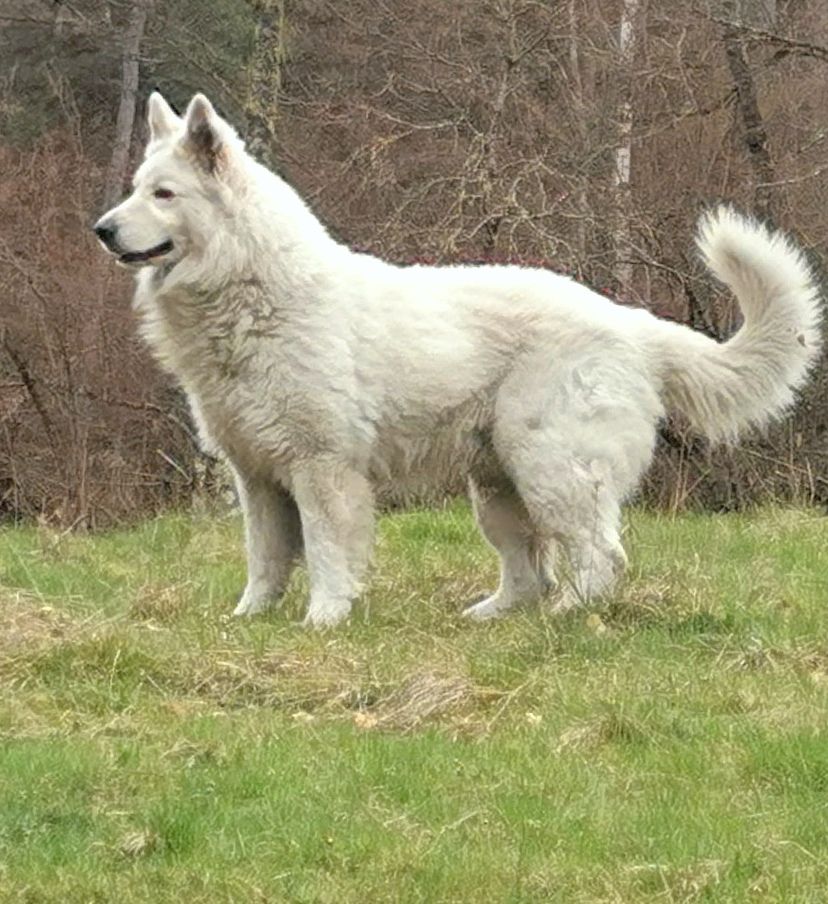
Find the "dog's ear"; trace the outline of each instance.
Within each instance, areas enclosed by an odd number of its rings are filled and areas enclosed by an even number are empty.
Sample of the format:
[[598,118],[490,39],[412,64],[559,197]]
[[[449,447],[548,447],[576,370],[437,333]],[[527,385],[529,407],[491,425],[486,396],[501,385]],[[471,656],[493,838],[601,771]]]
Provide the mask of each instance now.
[[228,128],[218,115],[209,100],[203,94],[196,94],[189,103],[185,116],[186,144],[200,163],[209,173],[213,173],[220,167],[227,152],[226,141]]
[[147,117],[150,130],[150,143],[165,138],[180,126],[181,120],[159,92],[155,91],[149,97],[147,112]]

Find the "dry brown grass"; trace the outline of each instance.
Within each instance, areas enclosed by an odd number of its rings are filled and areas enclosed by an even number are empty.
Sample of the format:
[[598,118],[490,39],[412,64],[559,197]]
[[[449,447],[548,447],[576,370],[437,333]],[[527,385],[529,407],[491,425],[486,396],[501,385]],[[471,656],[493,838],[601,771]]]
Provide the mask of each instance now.
[[358,661],[336,654],[320,656],[306,655],[299,652],[283,652],[254,656],[234,648],[211,650],[191,663],[191,671],[184,680],[181,691],[214,701],[217,705],[234,707],[251,705],[299,711],[327,711],[349,709],[366,693],[364,671]]
[[65,642],[78,635],[82,628],[81,624],[74,620],[62,610],[47,604],[43,600],[20,591],[15,592],[4,591],[0,597],[0,663],[5,658],[39,650]]
[[449,722],[455,726],[470,718],[472,711],[479,711],[480,702],[502,694],[476,686],[467,676],[459,674],[439,674],[429,670],[414,672],[377,702],[377,706],[357,715],[362,715],[364,726],[400,732],[414,731],[427,723]]
[[163,624],[172,623],[185,614],[191,601],[190,591],[194,585],[194,581],[186,581],[171,584],[163,583],[148,583],[137,591],[129,605],[128,614],[130,619],[139,621],[156,622]]

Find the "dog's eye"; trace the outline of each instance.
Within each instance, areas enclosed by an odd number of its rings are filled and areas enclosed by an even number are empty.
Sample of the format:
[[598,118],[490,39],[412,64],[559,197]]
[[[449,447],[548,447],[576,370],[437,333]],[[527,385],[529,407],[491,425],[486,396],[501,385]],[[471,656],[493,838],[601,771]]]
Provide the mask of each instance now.
[[158,199],[170,199],[174,197],[174,192],[168,189],[162,188],[158,188],[153,192],[154,197]]

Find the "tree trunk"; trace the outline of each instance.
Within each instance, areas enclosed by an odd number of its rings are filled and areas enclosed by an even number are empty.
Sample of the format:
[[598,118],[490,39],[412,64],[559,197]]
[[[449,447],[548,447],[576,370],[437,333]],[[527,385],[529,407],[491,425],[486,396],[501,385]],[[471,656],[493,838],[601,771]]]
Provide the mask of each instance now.
[[259,0],[253,5],[257,12],[256,35],[250,69],[250,80],[246,103],[247,123],[246,140],[250,152],[266,165],[274,165],[273,150],[276,141],[279,104],[282,91],[283,70],[287,57],[285,0]]
[[748,156],[755,175],[754,204],[756,212],[766,218],[772,218],[774,213],[773,184],[777,181],[768,146],[768,139],[757,98],[756,86],[745,53],[742,31],[738,24],[731,23],[724,26],[723,36],[728,64],[735,85],[737,107],[744,130],[744,141]]
[[[569,37],[568,41],[569,75],[571,86],[570,94],[575,112],[575,121],[580,140],[582,153],[585,158],[588,152],[587,116],[583,80],[581,72],[582,65],[579,47],[580,31],[575,0],[568,0],[567,6]],[[586,269],[587,255],[587,227],[591,212],[589,208],[587,193],[587,179],[581,172],[574,175],[575,183],[575,202],[578,216],[576,224],[575,243],[577,258],[575,265],[575,274],[581,279]]]
[[632,237],[631,175],[632,132],[634,120],[632,99],[633,83],[633,70],[637,40],[638,14],[642,4],[641,0],[624,0],[618,40],[620,81],[623,87],[617,110],[617,143],[614,155],[614,185],[616,205],[616,222],[613,234],[614,254],[615,258],[613,272],[619,294],[622,298],[629,297],[632,287],[633,268],[632,259]]
[[114,142],[105,184],[104,206],[108,208],[114,206],[122,194],[128,164],[138,93],[140,65],[140,50],[144,35],[146,22],[153,0],[135,0],[131,9],[123,44],[121,93],[116,122]]

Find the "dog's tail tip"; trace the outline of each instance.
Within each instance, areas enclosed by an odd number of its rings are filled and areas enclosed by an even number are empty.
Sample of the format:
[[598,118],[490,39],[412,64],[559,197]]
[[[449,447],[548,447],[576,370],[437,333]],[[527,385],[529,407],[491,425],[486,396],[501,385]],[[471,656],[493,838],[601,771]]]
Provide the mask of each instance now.
[[696,240],[709,270],[735,294],[745,322],[730,340],[721,345],[683,327],[669,332],[668,393],[674,405],[689,415],[695,426],[715,441],[732,440],[747,427],[760,426],[789,407],[820,352],[822,308],[820,294],[803,252],[784,234],[734,210],[730,205],[720,205],[701,218]]

